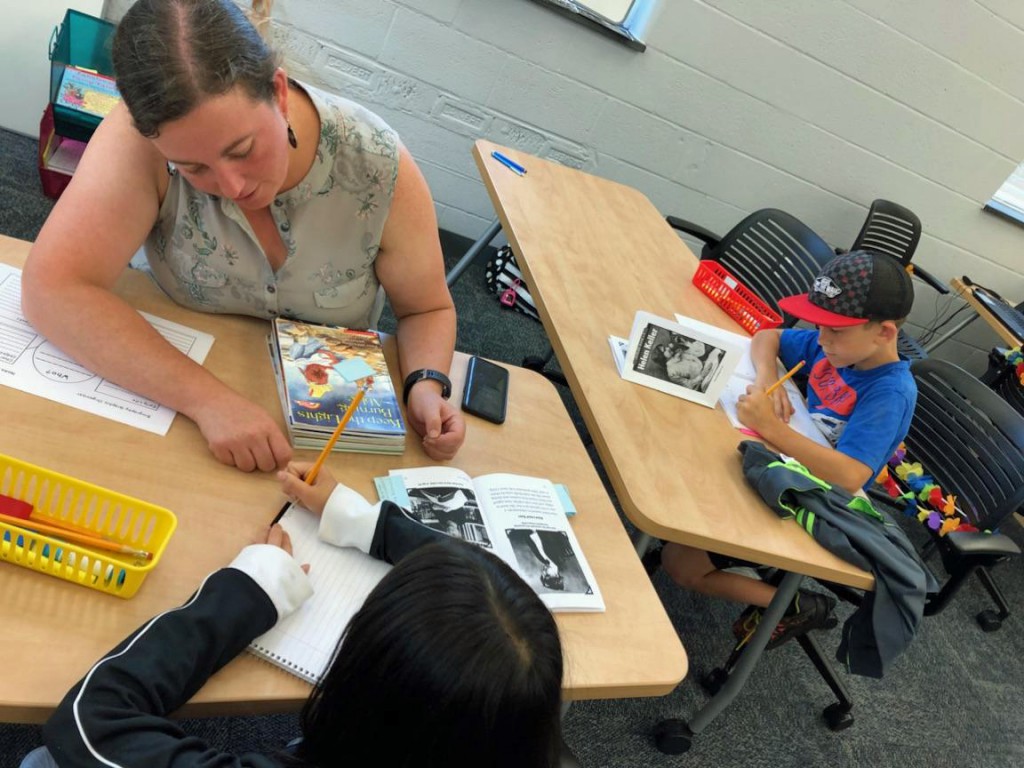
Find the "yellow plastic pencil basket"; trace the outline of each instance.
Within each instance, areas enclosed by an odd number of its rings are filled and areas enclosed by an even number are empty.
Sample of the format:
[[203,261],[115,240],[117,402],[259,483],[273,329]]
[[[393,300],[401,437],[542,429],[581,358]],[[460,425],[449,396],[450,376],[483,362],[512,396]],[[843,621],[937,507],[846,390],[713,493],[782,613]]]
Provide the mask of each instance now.
[[[157,564],[177,524],[176,517],[168,510],[110,490],[0,454],[0,494],[26,502],[33,506],[32,519],[16,523],[0,518],[0,559],[122,598],[129,598],[134,595],[147,575]],[[67,527],[153,554],[149,560],[135,555],[92,549],[88,545],[62,540],[60,536],[31,532],[33,521]]]

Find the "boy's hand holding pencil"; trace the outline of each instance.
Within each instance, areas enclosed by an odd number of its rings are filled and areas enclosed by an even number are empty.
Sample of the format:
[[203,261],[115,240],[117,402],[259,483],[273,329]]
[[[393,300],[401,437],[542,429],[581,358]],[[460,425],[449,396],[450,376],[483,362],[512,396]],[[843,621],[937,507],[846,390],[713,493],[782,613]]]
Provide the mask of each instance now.
[[763,436],[773,423],[780,420],[787,424],[793,412],[793,408],[783,384],[799,371],[804,366],[804,361],[800,361],[782,377],[767,387],[757,384],[748,386],[746,394],[739,397],[737,403],[737,416],[744,425]]

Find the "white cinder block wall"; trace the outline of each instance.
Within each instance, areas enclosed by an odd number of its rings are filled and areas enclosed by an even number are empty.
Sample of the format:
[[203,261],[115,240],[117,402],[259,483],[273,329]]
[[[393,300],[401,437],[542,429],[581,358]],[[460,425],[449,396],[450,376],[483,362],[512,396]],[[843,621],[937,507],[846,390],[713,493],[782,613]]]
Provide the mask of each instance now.
[[[647,34],[648,51],[640,54],[528,0],[275,0],[272,31],[292,74],[366,104],[394,126],[419,162],[432,188],[441,227],[474,238],[494,216],[469,152],[474,139],[484,137],[640,188],[663,213],[674,213],[723,233],[749,211],[770,206],[790,211],[835,245],[850,245],[874,197],[890,198],[914,210],[923,221],[924,235],[915,259],[942,279],[965,274],[1015,300],[1024,299],[1024,229],[982,211],[982,206],[1024,156],[1024,3],[1007,0],[662,0]],[[996,336],[979,320],[937,352],[980,373]],[[935,293],[919,282],[911,333],[931,324],[936,311]],[[106,0],[105,15],[116,22],[131,0]]]

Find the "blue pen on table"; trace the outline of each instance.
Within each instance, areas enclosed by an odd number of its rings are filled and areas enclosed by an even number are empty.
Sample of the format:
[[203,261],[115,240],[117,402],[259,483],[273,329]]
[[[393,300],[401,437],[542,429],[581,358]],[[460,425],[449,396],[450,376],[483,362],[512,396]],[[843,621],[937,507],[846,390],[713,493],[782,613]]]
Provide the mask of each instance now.
[[491,156],[499,162],[520,176],[526,175],[527,171],[524,167],[497,151],[492,151]]

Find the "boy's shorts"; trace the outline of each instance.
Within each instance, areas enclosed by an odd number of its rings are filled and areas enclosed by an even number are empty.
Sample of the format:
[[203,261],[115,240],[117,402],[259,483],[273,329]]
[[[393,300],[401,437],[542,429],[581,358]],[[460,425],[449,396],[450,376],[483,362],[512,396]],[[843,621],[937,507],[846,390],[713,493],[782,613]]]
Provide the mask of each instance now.
[[721,570],[744,567],[754,569],[761,567],[761,564],[735,557],[711,552],[708,552],[709,559],[713,565],[717,570]]

